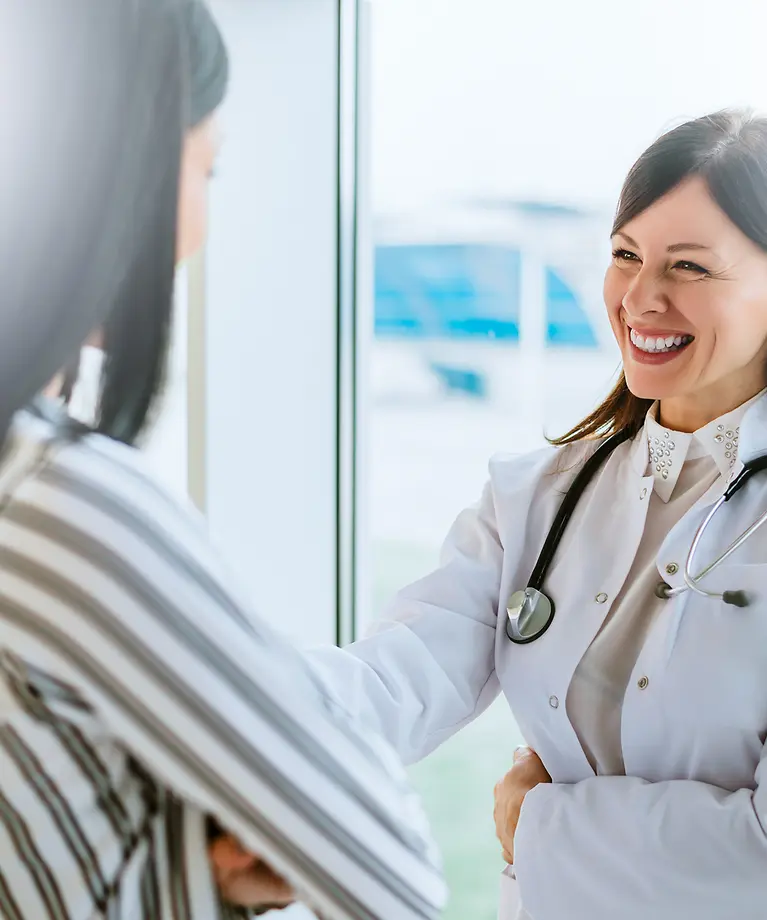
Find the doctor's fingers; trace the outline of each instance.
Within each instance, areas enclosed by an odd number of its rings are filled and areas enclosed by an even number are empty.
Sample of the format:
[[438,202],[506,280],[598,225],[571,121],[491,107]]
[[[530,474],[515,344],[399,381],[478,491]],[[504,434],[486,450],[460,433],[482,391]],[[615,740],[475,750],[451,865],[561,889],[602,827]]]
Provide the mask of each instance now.
[[495,821],[497,838],[500,844],[503,858],[508,864],[513,864],[514,860],[514,838],[516,827],[516,821],[505,816],[497,815]]
[[513,854],[513,843],[518,815],[518,810],[509,798],[504,787],[503,780],[495,786],[495,797],[493,813],[493,819],[495,826],[496,836],[503,850],[505,859],[507,854]]
[[551,777],[537,753],[529,747],[517,749],[514,753],[514,761],[509,774],[523,785],[532,786],[545,782],[551,782]]

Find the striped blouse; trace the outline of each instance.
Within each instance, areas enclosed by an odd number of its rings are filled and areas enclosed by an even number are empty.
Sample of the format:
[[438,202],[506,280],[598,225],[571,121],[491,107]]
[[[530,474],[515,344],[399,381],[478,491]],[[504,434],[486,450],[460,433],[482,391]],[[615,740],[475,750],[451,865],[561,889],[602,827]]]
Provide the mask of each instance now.
[[42,404],[15,419],[0,467],[0,915],[6,920],[209,920],[246,915],[222,903],[208,865],[206,824],[212,818],[261,855],[294,886],[300,898],[329,920],[423,920],[437,916],[445,896],[441,876],[420,807],[391,751],[354,720],[316,678],[301,655],[253,615],[209,544],[203,520],[164,493],[144,471],[139,453],[94,435],[67,436],[56,408]]

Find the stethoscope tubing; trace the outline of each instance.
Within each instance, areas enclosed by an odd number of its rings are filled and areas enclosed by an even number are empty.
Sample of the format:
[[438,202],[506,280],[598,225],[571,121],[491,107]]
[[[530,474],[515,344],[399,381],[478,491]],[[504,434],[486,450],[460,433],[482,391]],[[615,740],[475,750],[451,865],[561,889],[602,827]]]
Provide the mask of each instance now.
[[693,575],[694,560],[704,533],[721,507],[743,488],[750,478],[767,467],[767,455],[758,457],[746,464],[741,472],[729,485],[722,496],[715,503],[697,529],[690,546],[683,570],[685,587],[671,588],[667,591],[666,597],[672,597],[688,589],[703,597],[712,598],[724,597],[718,593],[707,591],[699,586],[699,582],[712,572],[738,549],[760,528],[767,522],[767,513],[763,514],[735,539],[721,554],[695,575]]
[[622,443],[631,437],[631,430],[622,430],[608,437],[586,461],[568,489],[549,530],[527,586],[540,591],[546,575],[563,536],[565,530],[585,490],[609,455]]
[[[698,583],[727,559],[767,522],[767,511],[763,514],[744,531],[715,559],[699,572],[693,576],[693,564],[703,535],[720,508],[740,491],[755,474],[767,469],[767,453],[747,462],[741,471],[726,488],[724,493],[714,504],[696,530],[683,567],[684,585],[673,588],[661,581],[656,590],[657,597],[667,599],[689,590],[703,597],[718,599],[737,607],[748,606],[749,599],[745,592],[737,590],[720,593],[706,591]],[[542,628],[529,637],[515,637],[507,621],[507,634],[512,641],[523,645],[541,636],[550,625],[555,613],[554,601],[543,592],[543,584],[563,535],[580,499],[598,470],[609,455],[621,444],[634,434],[629,428],[608,437],[586,461],[567,491],[547,535],[525,591],[531,590],[546,598],[551,608],[549,619]],[[507,615],[511,620],[511,611],[507,608]]]

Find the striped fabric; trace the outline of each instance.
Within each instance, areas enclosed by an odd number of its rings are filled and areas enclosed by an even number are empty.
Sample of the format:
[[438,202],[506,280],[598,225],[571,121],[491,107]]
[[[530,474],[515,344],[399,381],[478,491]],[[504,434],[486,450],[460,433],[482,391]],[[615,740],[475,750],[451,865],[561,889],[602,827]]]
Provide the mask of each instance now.
[[93,435],[74,441],[59,437],[49,408],[16,418],[0,471],[0,915],[6,920],[224,920],[248,914],[221,903],[208,866],[206,826],[211,816],[292,882],[302,900],[328,920],[423,920],[437,916],[444,899],[443,882],[420,808],[390,750],[353,720],[312,674],[301,656],[252,614],[208,542],[203,521],[171,500],[143,471],[139,454]]

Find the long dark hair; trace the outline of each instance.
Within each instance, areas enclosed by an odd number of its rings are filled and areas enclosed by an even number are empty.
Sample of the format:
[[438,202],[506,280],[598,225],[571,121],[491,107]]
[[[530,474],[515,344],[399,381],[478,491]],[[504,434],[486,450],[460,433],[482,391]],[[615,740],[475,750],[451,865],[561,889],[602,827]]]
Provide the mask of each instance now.
[[[106,357],[103,367],[97,413],[97,431],[132,444],[144,428],[164,382],[172,315],[172,273],[169,282],[168,267],[175,257],[176,180],[169,176],[162,208],[164,246],[157,246],[153,259],[147,254],[131,270],[103,329],[103,345]],[[182,0],[180,13],[183,32],[187,82],[187,105],[184,127],[192,127],[201,122],[221,104],[225,94],[228,76],[228,60],[223,40],[205,4],[199,0]],[[172,239],[173,252],[166,247]],[[165,86],[155,90],[164,93]]]
[[[162,382],[172,310],[175,263],[178,184],[183,135],[191,120],[194,56],[202,47],[224,49],[204,7],[191,0],[6,0],[0,4],[0,35],[5,37],[0,63],[0,216],[0,443],[15,412],[26,405],[63,368],[70,367],[83,342],[98,328],[104,329],[106,358],[98,419],[98,430],[130,444],[141,431]],[[202,22],[218,41],[194,42],[191,34]],[[226,79],[225,63],[211,82],[219,88],[208,99],[221,98]]]
[[5,0],[0,5],[0,33],[4,38],[0,66],[0,130],[0,350],[0,439],[4,437],[12,415],[31,400],[70,359],[92,330],[104,323],[116,305],[136,304],[140,322],[165,314],[170,308],[173,286],[176,200],[186,93],[184,47],[178,5],[170,0]]
[[[629,173],[622,190],[612,230],[613,235],[687,178],[697,175],[704,179],[715,202],[731,221],[750,239],[767,253],[767,119],[742,110],[726,110],[690,121],[666,133],[642,154]],[[638,398],[630,392],[622,371],[618,382],[606,399],[593,412],[560,438],[552,439],[551,444],[560,445],[607,436],[622,430],[639,431],[651,404],[650,400]]]

